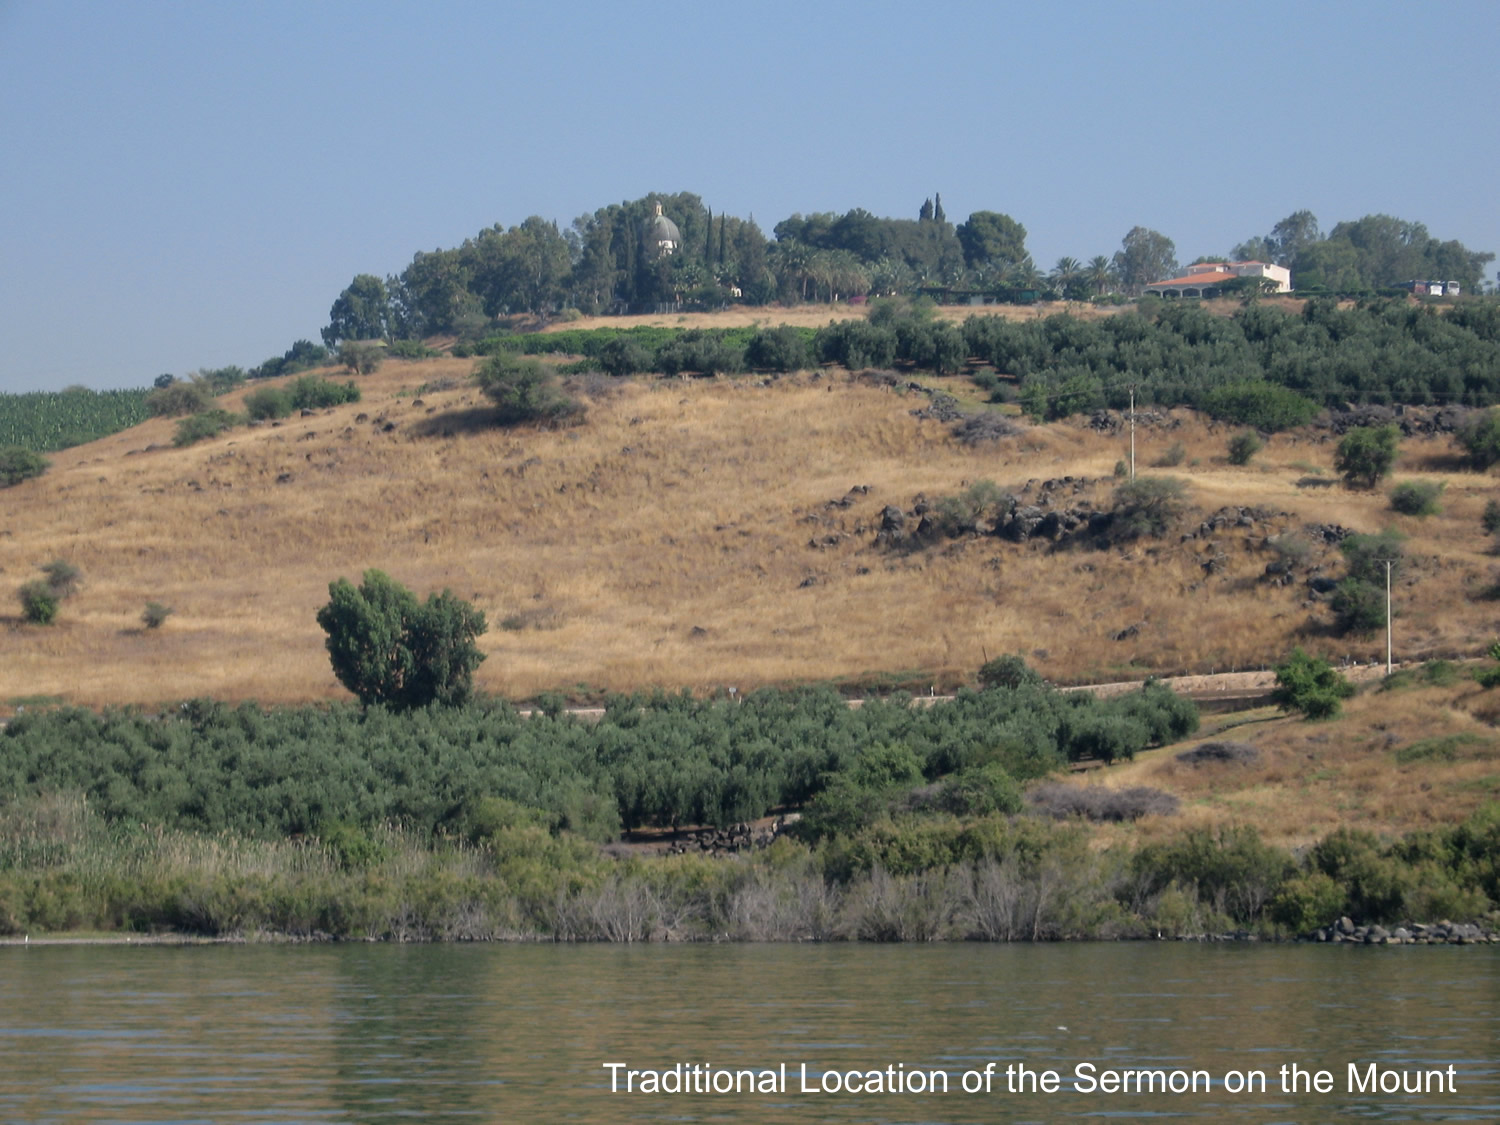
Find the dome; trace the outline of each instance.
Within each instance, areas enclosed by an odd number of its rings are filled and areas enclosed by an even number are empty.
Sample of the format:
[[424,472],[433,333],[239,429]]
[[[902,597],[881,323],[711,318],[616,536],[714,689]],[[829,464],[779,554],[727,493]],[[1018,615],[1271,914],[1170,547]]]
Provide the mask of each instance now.
[[670,255],[682,245],[682,237],[679,229],[673,221],[664,215],[660,203],[655,205],[655,214],[647,226],[645,241],[649,250],[661,255]]

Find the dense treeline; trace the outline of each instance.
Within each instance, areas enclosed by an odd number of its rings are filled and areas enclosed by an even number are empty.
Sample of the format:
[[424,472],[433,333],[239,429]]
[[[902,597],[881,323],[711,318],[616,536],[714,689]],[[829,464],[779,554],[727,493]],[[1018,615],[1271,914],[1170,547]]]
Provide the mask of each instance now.
[[[1234,420],[1275,430],[1307,421],[1312,412],[1281,393],[1289,391],[1317,407],[1356,403],[1460,404],[1487,405],[1500,401],[1500,308],[1490,303],[1462,305],[1445,314],[1401,301],[1376,301],[1342,309],[1331,299],[1308,300],[1300,314],[1253,302],[1229,318],[1216,316],[1199,305],[1171,303],[1092,321],[1062,315],[1025,323],[989,317],[971,317],[962,328],[969,354],[1020,380],[1020,402],[1034,415],[1053,418],[1106,406],[1123,407],[1134,384],[1137,403],[1198,406]],[[1262,402],[1270,420],[1261,419],[1254,408]]]
[[[753,220],[715,213],[699,196],[682,191],[608,205],[580,218],[565,230],[536,215],[509,229],[497,224],[452,249],[420,252],[398,276],[358,275],[333,303],[324,343],[360,339],[414,340],[444,333],[471,340],[493,333],[496,322],[516,313],[551,315],[570,308],[591,314],[671,308],[718,308],[732,302],[759,305],[962,290],[989,294],[992,298],[1089,300],[1139,295],[1145,285],[1179,271],[1174,242],[1160,232],[1132,227],[1114,255],[1098,254],[1087,262],[1064,256],[1050,272],[1039,268],[1025,248],[1026,228],[1007,214],[978,210],[956,225],[947,221],[940,195],[924,201],[914,218],[880,218],[861,208],[836,213],[795,214],[776,224],[769,240]],[[1415,278],[1461,282],[1466,293],[1477,293],[1491,255],[1433,238],[1423,225],[1377,214],[1337,225],[1325,239],[1311,213],[1297,211],[1270,233],[1235,247],[1235,255],[1292,267],[1296,284],[1310,292],[1373,294]]]
[[736,703],[660,695],[613,698],[602,721],[588,724],[555,710],[526,719],[499,701],[394,714],[381,708],[273,709],[196,701],[166,716],[67,709],[18,715],[0,735],[0,792],[80,791],[108,820],[265,837],[317,832],[337,823],[368,828],[393,820],[421,834],[458,833],[483,800],[500,799],[538,812],[552,828],[607,840],[623,826],[738,822],[809,800],[842,773],[858,772],[865,757],[899,746],[928,781],[972,767],[993,766],[1017,781],[1043,775],[1082,755],[1111,759],[1192,730],[1197,720],[1194,706],[1155,683],[1132,695],[1104,702],[1031,684],[962,694],[954,702],[921,709],[900,698],[852,709],[832,690],[759,691]]

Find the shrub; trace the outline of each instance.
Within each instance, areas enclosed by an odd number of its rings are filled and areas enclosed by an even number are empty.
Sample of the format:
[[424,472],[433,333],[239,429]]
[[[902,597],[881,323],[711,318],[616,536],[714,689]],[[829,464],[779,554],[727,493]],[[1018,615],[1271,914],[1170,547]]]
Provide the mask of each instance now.
[[1212,763],[1232,763],[1246,765],[1254,764],[1259,760],[1260,752],[1253,744],[1227,740],[1216,740],[1202,743],[1198,746],[1176,755],[1176,761],[1187,765],[1196,766]]
[[1022,686],[1041,683],[1041,676],[1027,664],[1024,658],[1018,654],[1008,654],[992,659],[981,666],[978,672],[978,679],[983,688],[1017,688]]
[[72,596],[81,587],[82,575],[78,567],[60,558],[56,558],[41,567],[48,587],[60,598],[64,599]]
[[53,623],[59,610],[60,599],[44,580],[37,579],[25,583],[18,592],[23,618],[31,624],[47,625]]
[[1154,463],[1154,467],[1175,467],[1180,465],[1186,457],[1186,450],[1181,442],[1177,442],[1167,448]]
[[290,393],[285,389],[269,387],[261,387],[246,396],[244,403],[248,417],[253,420],[265,420],[284,418],[292,412],[293,405]]
[[1301,712],[1307,719],[1325,719],[1337,716],[1342,700],[1354,696],[1355,688],[1323,658],[1311,656],[1299,647],[1276,670],[1276,687],[1272,694],[1273,701],[1284,710]]
[[500,421],[504,424],[529,422],[558,423],[580,419],[587,409],[583,404],[565,393],[560,387],[555,374],[537,359],[521,359],[503,352],[488,359],[475,374],[484,394],[497,404]]
[[234,425],[240,420],[239,416],[219,408],[179,420],[174,437],[174,445],[184,447],[205,439],[214,437]]
[[745,362],[751,369],[784,372],[800,370],[808,365],[808,345],[811,334],[792,326],[784,326],[771,329],[761,329],[752,336],[746,348]]
[[1500,531],[1500,500],[1492,499],[1488,500],[1482,514],[1481,521],[1482,528],[1486,534],[1493,535]]
[[373,374],[381,366],[386,350],[384,343],[376,341],[348,341],[340,345],[337,359],[353,373],[359,375]]
[[164,386],[159,385],[146,396],[147,409],[153,416],[168,417],[197,414],[208,410],[212,407],[213,395],[207,381],[200,378],[188,380],[174,379]]
[[318,375],[306,375],[295,380],[287,390],[294,409],[319,409],[360,401],[362,396],[358,386],[351,380],[341,385]]
[[0,447],[0,487],[12,487],[24,480],[40,476],[49,467],[50,462],[38,453],[20,446]]
[[1258,434],[1253,430],[1245,430],[1231,438],[1228,444],[1227,452],[1230,463],[1237,466],[1246,466],[1263,447],[1263,443]]
[[1391,508],[1402,514],[1418,517],[1425,517],[1437,514],[1440,510],[1438,499],[1446,487],[1446,483],[1437,483],[1413,481],[1405,481],[1395,486],[1391,491],[1389,496]]
[[1227,384],[1209,391],[1202,399],[1201,408],[1217,419],[1251,427],[1262,432],[1274,433],[1308,423],[1318,412],[1317,404],[1280,385],[1254,380]]
[[1270,905],[1270,916],[1274,922],[1295,934],[1304,934],[1329,923],[1342,915],[1347,897],[1344,889],[1325,873],[1315,871],[1304,875],[1295,876],[1284,883]]
[[612,376],[621,377],[650,370],[654,361],[653,354],[638,342],[624,336],[619,336],[604,345],[599,354],[598,358],[601,368]]
[[1500,461],[1500,412],[1490,409],[1472,415],[1461,425],[1456,434],[1457,439],[1467,452],[1470,463],[1477,470],[1484,471]]
[[51,624],[56,619],[61,602],[75,593],[81,584],[81,573],[77,567],[63,559],[57,558],[41,567],[44,577],[23,584],[18,593],[24,619],[31,624]]
[[1398,453],[1399,431],[1393,423],[1378,427],[1358,427],[1349,431],[1340,442],[1335,455],[1334,466],[1350,487],[1372,488],[1392,470]]
[[153,601],[147,603],[142,614],[143,625],[148,629],[158,629],[173,612],[172,608],[158,602]]
[[366,705],[384,704],[400,709],[424,706],[431,703],[457,704],[470,697],[473,672],[485,657],[473,642],[487,630],[483,614],[445,590],[441,595],[431,594],[420,604],[413,593],[378,570],[366,570],[359,588],[341,578],[330,585],[330,602],[317,612],[317,622],[328,635],[327,646],[336,677]]
[[1145,536],[1162,536],[1185,508],[1186,486],[1182,479],[1171,477],[1139,477],[1135,480],[1121,485],[1115,491],[1113,505],[1114,519],[1111,525],[1111,536],[1119,541]]

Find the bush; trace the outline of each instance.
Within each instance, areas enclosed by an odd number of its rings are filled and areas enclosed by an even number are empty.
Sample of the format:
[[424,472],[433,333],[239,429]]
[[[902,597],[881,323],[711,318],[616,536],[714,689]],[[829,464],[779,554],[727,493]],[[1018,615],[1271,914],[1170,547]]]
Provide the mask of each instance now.
[[44,580],[37,579],[25,583],[18,592],[23,618],[30,624],[49,625],[55,621],[60,605],[60,599]]
[[317,622],[328,635],[327,646],[336,677],[366,705],[385,704],[401,710],[433,703],[458,704],[470,697],[473,672],[484,658],[473,641],[487,629],[483,614],[446,590],[440,595],[431,594],[420,604],[413,593],[378,570],[367,570],[358,589],[342,577],[330,585],[330,602],[317,612]]
[[1437,514],[1440,510],[1438,499],[1446,487],[1446,482],[1436,484],[1429,482],[1406,481],[1394,486],[1389,495],[1391,508],[1402,514],[1417,517],[1425,517]]
[[1153,463],[1155,467],[1178,467],[1186,457],[1186,450],[1181,442],[1176,442],[1165,450],[1157,460]]
[[269,387],[261,387],[246,396],[244,403],[248,417],[252,420],[267,420],[283,418],[290,414],[294,408],[290,393],[285,389]]
[[1018,654],[1008,654],[992,659],[981,666],[978,672],[978,679],[983,688],[1017,688],[1027,685],[1036,685],[1042,682],[1041,676],[1027,664],[1024,658]]
[[214,437],[239,422],[240,417],[222,409],[216,409],[179,420],[174,437],[174,446],[185,447],[198,441]]
[[1253,430],[1246,430],[1236,435],[1229,441],[1227,451],[1230,463],[1237,466],[1246,466],[1263,447],[1263,443],[1258,434]]
[[40,476],[49,467],[50,462],[38,453],[20,446],[0,447],[0,487],[11,487],[24,480]]
[[213,395],[207,381],[200,378],[188,380],[173,380],[164,386],[159,385],[146,396],[147,409],[152,416],[167,417],[197,414],[208,410],[212,407]]
[[1201,408],[1216,419],[1251,427],[1262,432],[1273,433],[1306,424],[1317,414],[1318,408],[1315,403],[1280,385],[1254,380],[1226,384],[1209,391],[1202,399]]
[[153,601],[147,603],[142,614],[142,623],[148,629],[158,629],[173,612],[172,608],[158,602]]
[[321,376],[307,375],[296,379],[287,390],[294,409],[319,409],[360,401],[362,396],[358,386],[351,380],[340,385]]
[[384,343],[375,341],[343,342],[338,351],[338,360],[353,373],[359,375],[369,375],[377,371],[381,365],[386,351]]
[[1488,500],[1482,514],[1481,521],[1482,528],[1486,534],[1493,535],[1500,531],[1500,500],[1492,499]]
[[1392,470],[1398,453],[1399,431],[1393,423],[1378,427],[1358,427],[1349,431],[1340,442],[1335,455],[1334,466],[1350,487],[1372,488]]
[[760,329],[751,338],[745,351],[745,362],[751,369],[782,372],[798,371],[808,365],[808,346],[811,333],[791,326],[784,326],[771,329]]
[[1456,434],[1457,439],[1467,452],[1470,463],[1476,470],[1484,471],[1500,461],[1500,413],[1492,408],[1470,416],[1460,427]]
[[537,359],[521,359],[504,351],[488,359],[475,374],[484,394],[497,404],[500,421],[504,424],[535,422],[555,424],[580,419],[586,410],[585,406],[562,390],[554,373]]
[[1179,798],[1162,790],[1141,786],[1124,789],[1114,789],[1101,786],[1076,786],[1053,782],[1034,787],[1028,794],[1028,801],[1037,812],[1055,819],[1079,817],[1096,822],[1128,822],[1149,815],[1171,816],[1179,810]]
[[26,583],[17,591],[23,617],[28,623],[45,625],[55,622],[61,602],[75,593],[81,584],[81,573],[77,567],[63,559],[57,558],[41,567],[44,577]]
[[1118,540],[1127,540],[1145,536],[1163,536],[1185,508],[1186,486],[1182,479],[1171,477],[1139,477],[1116,488],[1113,503],[1114,519],[1111,525],[1111,537]]
[[1276,687],[1272,694],[1273,701],[1284,710],[1301,712],[1307,719],[1325,719],[1337,716],[1342,700],[1354,696],[1355,688],[1323,658],[1311,656],[1299,647],[1276,670]]

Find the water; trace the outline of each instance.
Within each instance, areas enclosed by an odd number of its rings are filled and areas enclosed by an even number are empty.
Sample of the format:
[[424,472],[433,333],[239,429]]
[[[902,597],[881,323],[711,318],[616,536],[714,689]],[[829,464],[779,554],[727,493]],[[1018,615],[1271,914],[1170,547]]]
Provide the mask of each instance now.
[[[940,1123],[1168,1117],[1192,1121],[1496,1121],[1500,1113],[1500,947],[1372,948],[1281,946],[1193,946],[1155,944],[1030,946],[645,946],[0,947],[0,1120],[10,1122],[812,1122]],[[788,1067],[785,1091],[730,1094],[610,1093],[605,1061],[658,1072],[683,1062],[727,1069]],[[1213,1088],[1196,1094],[1083,1092],[1073,1070],[1080,1062],[1115,1070],[1207,1071]],[[949,1074],[951,1094],[801,1092],[801,1065],[815,1088],[829,1075],[878,1070]],[[1418,1071],[1452,1067],[1457,1092],[1346,1093],[1348,1063]],[[1278,1069],[1288,1063],[1331,1074],[1330,1093],[1281,1093]],[[1007,1093],[1004,1069],[1019,1065],[1059,1075],[1056,1092]],[[961,1093],[961,1079],[993,1063],[1000,1078],[989,1093]],[[1264,1071],[1267,1091],[1230,1092],[1226,1072]]]

